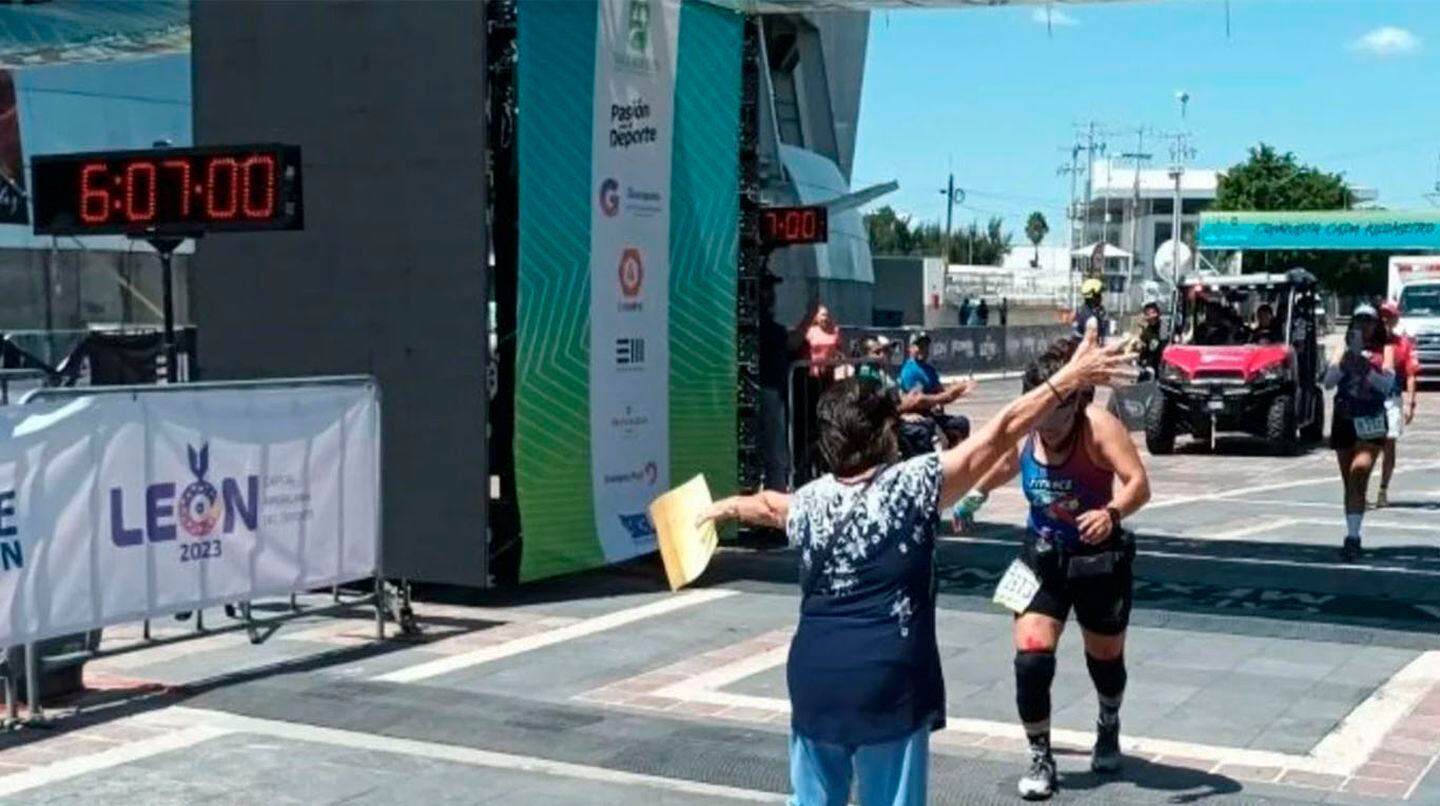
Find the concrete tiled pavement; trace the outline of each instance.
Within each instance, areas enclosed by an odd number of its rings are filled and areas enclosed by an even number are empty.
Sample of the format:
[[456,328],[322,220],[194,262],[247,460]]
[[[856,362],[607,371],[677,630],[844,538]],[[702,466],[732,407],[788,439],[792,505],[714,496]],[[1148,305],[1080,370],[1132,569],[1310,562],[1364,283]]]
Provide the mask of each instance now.
[[[0,801],[7,803],[481,803],[779,802],[786,786],[783,658],[797,603],[792,554],[729,549],[701,582],[734,594],[680,601],[665,592],[653,560],[528,588],[517,595],[483,597],[485,607],[421,605],[425,639],[373,643],[373,624],[363,610],[342,619],[302,618],[255,647],[239,631],[117,655],[90,666],[93,691],[78,714],[62,707],[51,730],[26,729],[0,736]],[[1332,535],[1310,520],[1326,520],[1336,496],[1327,454],[1273,460],[1238,442],[1233,451],[1150,459],[1158,504],[1135,521],[1142,534],[1141,586],[1129,655],[1133,682],[1124,712],[1130,763],[1119,780],[1098,779],[1082,769],[1094,704],[1075,637],[1067,635],[1054,694],[1065,803],[1254,802],[1440,802],[1440,776],[1431,772],[1440,743],[1440,694],[1435,687],[1436,549],[1427,506],[1440,507],[1440,484],[1417,466],[1440,455],[1440,430],[1424,426],[1409,443],[1393,497],[1418,505],[1373,515],[1376,553],[1357,570],[1333,567]],[[1013,713],[1006,620],[984,598],[1013,549],[1018,512],[1001,492],[986,510],[980,535],[947,541],[941,548],[942,640],[952,727],[934,739],[933,803],[1009,803],[1021,761]],[[984,395],[1004,400],[1014,391],[997,382],[969,409],[983,420]],[[134,629],[109,632],[111,644],[136,641]]]

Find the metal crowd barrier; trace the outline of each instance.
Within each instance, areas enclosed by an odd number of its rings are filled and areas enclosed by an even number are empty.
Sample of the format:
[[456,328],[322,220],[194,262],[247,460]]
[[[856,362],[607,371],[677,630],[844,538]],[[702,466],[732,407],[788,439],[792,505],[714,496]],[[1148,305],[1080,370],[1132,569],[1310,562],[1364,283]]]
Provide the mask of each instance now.
[[[41,688],[42,673],[50,669],[241,629],[245,629],[252,645],[263,643],[287,622],[303,617],[342,612],[369,605],[374,607],[376,640],[385,641],[385,619],[388,614],[405,634],[419,633],[419,626],[413,615],[410,580],[404,578],[391,585],[384,580],[382,546],[376,551],[377,566],[373,591],[344,602],[338,585],[331,587],[332,606],[301,608],[296,593],[289,594],[289,612],[263,619],[255,619],[250,601],[239,602],[237,618],[232,606],[226,606],[227,615],[241,623],[218,629],[205,627],[201,608],[194,611],[195,627],[190,634],[158,639],[151,637],[151,619],[144,619],[141,642],[104,650],[96,648],[42,658],[36,641],[24,645],[24,678],[27,689],[27,718],[18,720],[16,677],[13,660],[15,652],[8,650],[0,661],[0,675],[6,704],[4,727],[44,724]],[[29,391],[20,401],[21,405],[47,400],[61,400],[87,396],[192,392],[207,389],[269,389],[343,385],[377,385],[373,376],[351,375],[310,378],[127,386],[45,387]],[[380,498],[376,497],[377,523],[383,523]],[[383,460],[376,483],[383,490]]]
[[1013,326],[918,328],[845,328],[848,352],[867,337],[883,335],[897,345],[898,357],[901,361],[910,336],[922,329],[931,339],[931,354],[929,360],[942,375],[954,375],[1023,370],[1028,363],[1045,351],[1051,342],[1072,332],[1070,325],[1027,325]]

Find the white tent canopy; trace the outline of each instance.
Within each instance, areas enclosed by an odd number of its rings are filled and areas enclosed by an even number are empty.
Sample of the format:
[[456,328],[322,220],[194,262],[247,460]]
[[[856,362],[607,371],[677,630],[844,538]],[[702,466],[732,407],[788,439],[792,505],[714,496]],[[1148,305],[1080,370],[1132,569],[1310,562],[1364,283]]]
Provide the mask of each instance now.
[[[1103,254],[1106,259],[1133,259],[1133,255],[1129,252],[1106,242]],[[1098,243],[1099,242],[1075,249],[1071,253],[1072,257],[1083,258],[1088,258],[1093,254]]]

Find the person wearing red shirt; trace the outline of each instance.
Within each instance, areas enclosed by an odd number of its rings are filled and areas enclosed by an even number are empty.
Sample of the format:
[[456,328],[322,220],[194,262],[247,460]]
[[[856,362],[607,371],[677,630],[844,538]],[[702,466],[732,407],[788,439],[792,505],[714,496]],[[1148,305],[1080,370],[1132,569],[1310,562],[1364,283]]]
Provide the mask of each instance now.
[[1402,434],[1404,427],[1412,422],[1417,409],[1419,366],[1412,339],[1398,331],[1400,314],[1398,305],[1393,301],[1387,301],[1380,306],[1380,315],[1386,329],[1388,339],[1394,346],[1394,363],[1397,379],[1396,386],[1386,404],[1387,424],[1388,429],[1382,452],[1382,475],[1375,505],[1377,509],[1388,506],[1388,487],[1395,468],[1397,442]]

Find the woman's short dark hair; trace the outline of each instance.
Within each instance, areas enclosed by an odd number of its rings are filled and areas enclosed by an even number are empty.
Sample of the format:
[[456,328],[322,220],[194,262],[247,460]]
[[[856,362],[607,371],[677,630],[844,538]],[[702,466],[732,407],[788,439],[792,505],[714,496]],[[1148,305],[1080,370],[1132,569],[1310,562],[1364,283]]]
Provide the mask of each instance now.
[[873,467],[898,461],[899,455],[898,428],[899,421],[898,402],[895,395],[887,391],[874,378],[852,377],[837,382],[822,394],[817,405],[818,445],[821,456],[829,471],[841,477],[858,475]]
[[1052,341],[1045,351],[1028,365],[1022,379],[1023,391],[1028,392],[1042,385],[1067,364],[1073,355],[1078,345],[1076,341],[1068,337],[1063,337]]
[[1356,344],[1358,338],[1361,349],[1378,353],[1384,349],[1388,336],[1381,320],[1377,316],[1362,315],[1352,318],[1346,336],[1346,345]]

